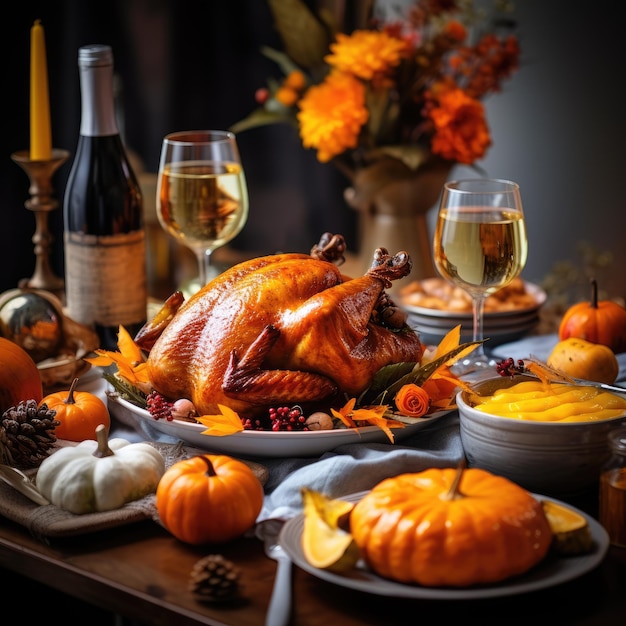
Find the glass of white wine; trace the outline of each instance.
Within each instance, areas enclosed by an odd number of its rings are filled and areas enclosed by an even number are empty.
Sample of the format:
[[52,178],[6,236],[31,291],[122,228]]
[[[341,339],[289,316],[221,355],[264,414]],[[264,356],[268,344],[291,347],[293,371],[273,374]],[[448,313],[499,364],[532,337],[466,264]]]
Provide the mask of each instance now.
[[247,186],[235,136],[232,132],[215,130],[177,132],[166,135],[163,140],[157,178],[156,209],[160,224],[174,239],[194,252],[198,260],[199,276],[187,289],[192,294],[207,284],[217,273],[211,264],[211,255],[214,250],[226,244],[238,234],[247,222],[249,206]]
[[[521,273],[527,259],[528,246],[526,229],[519,185],[514,181],[478,178],[446,182],[440,200],[434,238],[434,263],[441,276],[468,293],[473,301],[473,341],[483,341],[484,302],[487,297],[508,284]],[[495,365],[496,361],[487,357],[482,343],[468,357],[457,364],[455,371],[465,374]]]

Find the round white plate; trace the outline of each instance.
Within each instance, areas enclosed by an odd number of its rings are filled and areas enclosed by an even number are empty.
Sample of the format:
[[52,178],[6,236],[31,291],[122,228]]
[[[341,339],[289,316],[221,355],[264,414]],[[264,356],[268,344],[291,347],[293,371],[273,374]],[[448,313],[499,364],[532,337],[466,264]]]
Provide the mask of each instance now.
[[[577,556],[561,556],[550,554],[534,568],[526,573],[494,585],[483,585],[472,588],[438,588],[398,583],[376,575],[360,561],[354,569],[340,573],[319,569],[310,565],[304,556],[301,546],[301,541],[304,523],[304,515],[299,515],[287,521],[281,530],[279,542],[295,564],[309,573],[330,583],[368,593],[385,596],[435,600],[462,600],[483,599],[525,593],[546,588],[572,580],[590,571],[600,564],[605,556],[609,546],[609,538],[605,530],[597,521],[578,509],[574,509],[586,519],[592,534],[593,547],[590,553]],[[361,499],[366,492],[361,492],[341,499],[355,502]],[[544,497],[536,496],[539,500]],[[560,501],[550,498],[554,502]]]
[[[205,425],[177,420],[154,419],[149,412],[115,395],[109,395],[108,404],[110,413],[123,424],[142,431],[149,439],[153,439],[160,434],[169,437],[169,442],[181,440],[202,449],[218,453],[246,456],[270,458],[305,457],[318,456],[341,445],[359,443],[390,443],[385,433],[377,426],[369,426],[356,429],[340,429],[317,431],[287,432],[259,431],[244,431],[224,436],[215,436],[202,434],[206,429]],[[451,411],[441,411],[427,417],[421,418],[419,422],[392,431],[396,442],[407,438],[441,418]]]

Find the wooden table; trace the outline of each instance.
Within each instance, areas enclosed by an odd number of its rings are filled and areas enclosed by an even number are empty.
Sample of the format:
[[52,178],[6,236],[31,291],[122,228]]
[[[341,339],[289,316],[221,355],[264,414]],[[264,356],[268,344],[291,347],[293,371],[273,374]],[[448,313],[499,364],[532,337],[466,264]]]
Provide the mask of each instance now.
[[[190,547],[178,541],[152,521],[144,521],[99,533],[55,540],[46,544],[31,536],[25,528],[0,517],[0,570],[5,610],[11,604],[28,623],[54,617],[67,625],[136,624],[188,626],[200,624],[244,626],[263,626],[277,564],[264,556],[261,543],[253,538],[244,538],[216,549]],[[626,549],[611,548],[604,562],[595,570],[569,583],[537,592],[512,597],[467,601],[431,601],[389,598],[334,586],[295,567],[292,625],[320,626],[395,625],[423,623],[466,623],[469,616],[483,623],[529,624],[533,622],[567,624],[623,624],[626,616]],[[191,568],[198,559],[210,553],[220,553],[240,567],[243,588],[240,601],[227,605],[202,605],[186,590]],[[31,599],[17,603],[18,597]]]

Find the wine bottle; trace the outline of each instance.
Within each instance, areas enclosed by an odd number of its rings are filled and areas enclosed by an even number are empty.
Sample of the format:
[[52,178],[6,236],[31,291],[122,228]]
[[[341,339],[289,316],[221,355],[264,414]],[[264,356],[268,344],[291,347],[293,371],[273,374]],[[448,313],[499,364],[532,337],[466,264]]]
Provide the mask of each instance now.
[[81,96],[81,118],[78,145],[65,190],[63,207],[66,303],[70,318],[94,328],[100,337],[101,349],[117,350],[117,335],[121,324],[133,337],[146,321],[147,291],[143,202],[140,188],[122,142],[115,114],[113,76],[113,51],[108,45],[89,45],[79,48],[78,60]]

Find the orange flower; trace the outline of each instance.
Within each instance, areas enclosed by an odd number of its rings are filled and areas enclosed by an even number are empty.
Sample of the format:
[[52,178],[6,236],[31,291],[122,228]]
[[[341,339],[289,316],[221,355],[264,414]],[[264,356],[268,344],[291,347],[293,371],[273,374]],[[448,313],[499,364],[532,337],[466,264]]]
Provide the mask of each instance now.
[[424,388],[412,383],[401,386],[394,399],[397,408],[400,413],[412,417],[421,417],[426,414],[430,406],[430,396]]
[[356,147],[361,128],[367,122],[369,114],[365,106],[365,87],[361,82],[352,76],[338,72],[333,72],[320,84],[310,88],[299,102],[300,111],[297,117],[300,124],[300,133],[304,147],[317,149],[319,162],[327,162],[347,149]]
[[338,33],[336,39],[336,43],[330,45],[331,54],[327,55],[324,59],[330,66],[365,80],[370,80],[377,74],[382,74],[399,65],[402,59],[408,52],[407,44],[404,40],[391,36],[385,32],[358,30],[349,35]]
[[518,69],[520,56],[515,19],[510,16],[514,8],[512,3],[494,2],[490,10],[473,0],[410,0],[389,15],[378,14],[371,5],[362,16],[366,27],[340,33],[341,23],[330,25],[323,11],[313,16],[305,2],[290,2],[289,20],[285,20],[281,2],[269,2],[285,51],[264,47],[263,54],[276,62],[286,77],[282,82],[273,78],[268,79],[268,89],[257,102],[262,106],[230,128],[236,132],[276,122],[287,122],[298,126],[303,147],[316,150],[319,162],[333,162],[352,180],[356,172],[382,158],[398,160],[414,171],[435,158],[470,165],[485,157],[492,142],[480,98],[501,91],[501,84]]
[[428,114],[435,126],[435,130],[431,144],[432,152],[452,161],[471,165],[477,159],[482,158],[491,144],[491,137],[486,121],[483,103],[470,97],[460,88],[446,88],[442,90],[436,89],[431,93],[435,99],[434,107],[428,109]]

